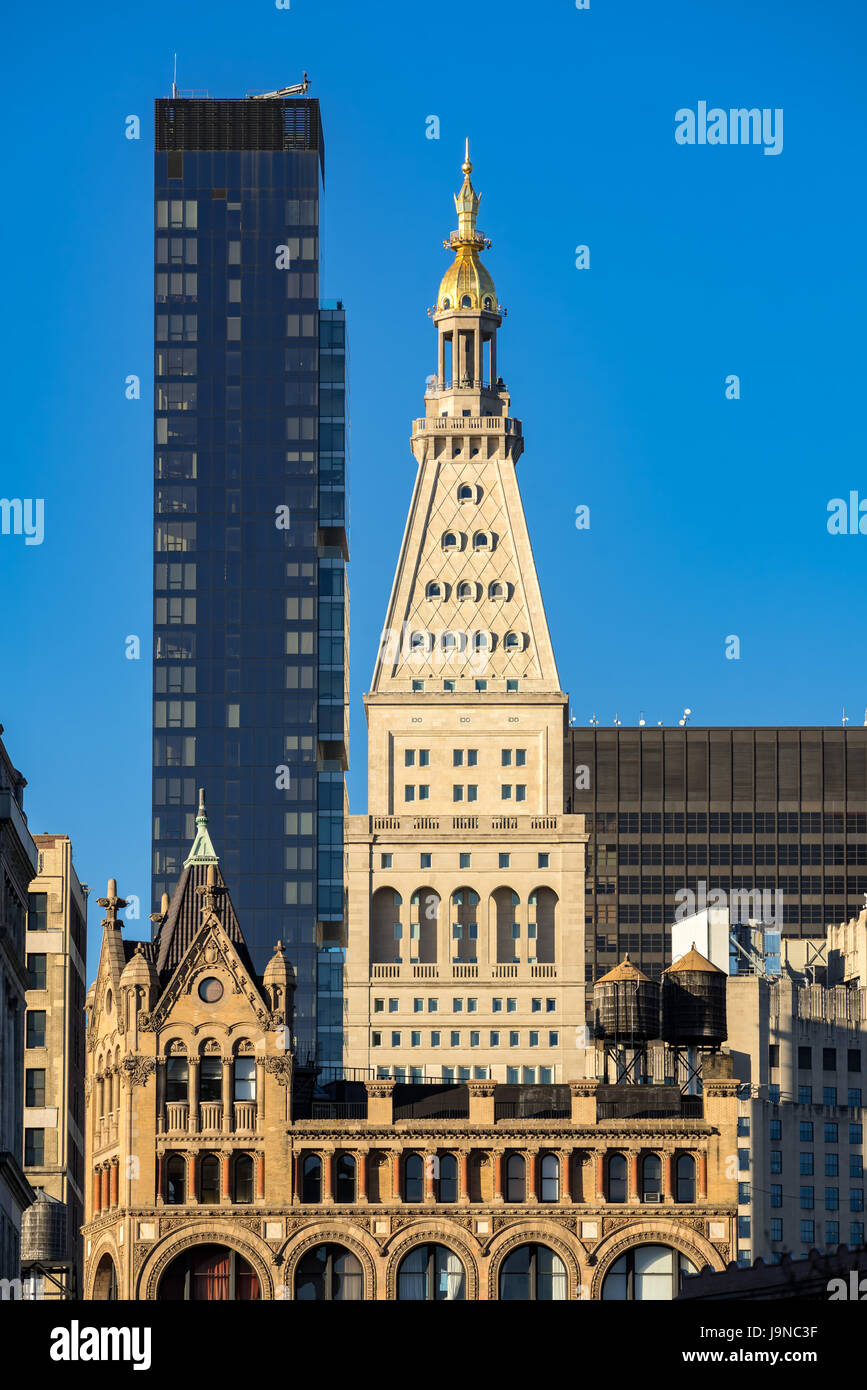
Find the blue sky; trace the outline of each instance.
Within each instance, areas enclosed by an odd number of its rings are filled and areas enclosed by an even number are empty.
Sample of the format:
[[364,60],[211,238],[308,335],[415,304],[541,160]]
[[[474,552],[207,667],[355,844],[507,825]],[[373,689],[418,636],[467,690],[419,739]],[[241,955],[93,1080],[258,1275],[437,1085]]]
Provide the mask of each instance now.
[[[3,262],[7,267],[3,360],[8,431],[0,469],[0,496],[46,499],[46,536],[41,547],[0,535],[3,636],[0,711],[7,748],[27,777],[30,829],[70,833],[79,875],[102,892],[109,873],[143,901],[135,935],[149,927],[150,660],[125,660],[124,637],[139,634],[147,654],[151,615],[151,234],[153,97],[168,95],[175,49],[179,87],[227,97],[283,86],[307,71],[323,107],[327,168],[321,295],[344,298],[349,313],[352,407],[352,809],[366,809],[363,691],[367,688],[413,482],[408,422],[422,411],[424,378],[435,367],[434,332],[426,314],[446,264],[464,137],[470,135],[483,227],[495,244],[486,259],[509,315],[500,336],[500,364],[527,439],[519,474],[563,685],[577,721],[674,723],[688,704],[695,723],[839,723],[843,707],[860,724],[867,701],[861,616],[867,537],[827,534],[828,500],[867,488],[862,411],[865,211],[864,8],[854,0],[652,4],[631,0],[592,0],[588,12],[565,0],[454,9],[345,0],[291,0],[291,5],[194,3],[18,7],[6,20]],[[784,109],[784,147],[777,157],[754,147],[677,145],[674,112],[698,105]],[[142,400],[124,400],[124,377],[142,376]],[[142,117],[141,141],[123,138],[127,115]],[[725,400],[725,378],[740,376],[741,400]],[[575,247],[590,246],[590,270],[575,269]],[[577,505],[590,506],[590,530],[575,530]],[[728,635],[741,638],[740,660],[724,658]],[[426,139],[427,116],[439,117],[440,140]]]

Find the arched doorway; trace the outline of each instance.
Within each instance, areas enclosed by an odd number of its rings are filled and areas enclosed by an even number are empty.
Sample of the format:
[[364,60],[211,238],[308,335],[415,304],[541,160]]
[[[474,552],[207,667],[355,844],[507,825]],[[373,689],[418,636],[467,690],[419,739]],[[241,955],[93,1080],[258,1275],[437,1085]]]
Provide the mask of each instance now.
[[160,1280],[157,1297],[161,1301],[252,1301],[261,1299],[259,1280],[248,1261],[234,1249],[218,1245],[197,1245],[179,1254],[168,1267]]
[[117,1275],[114,1261],[110,1255],[106,1252],[99,1260],[94,1278],[92,1297],[93,1301],[112,1301],[118,1299]]

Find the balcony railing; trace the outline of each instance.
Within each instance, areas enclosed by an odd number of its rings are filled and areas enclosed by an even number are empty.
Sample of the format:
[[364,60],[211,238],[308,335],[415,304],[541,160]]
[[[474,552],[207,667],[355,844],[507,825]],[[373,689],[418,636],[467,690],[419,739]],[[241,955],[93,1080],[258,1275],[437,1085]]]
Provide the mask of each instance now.
[[234,1106],[234,1126],[236,1132],[253,1132],[256,1127],[256,1101],[235,1101]]
[[169,1133],[186,1132],[188,1128],[189,1102],[166,1102],[166,1126]]
[[222,1103],[210,1101],[200,1103],[200,1131],[205,1132],[219,1131],[221,1127],[223,1110]]
[[520,833],[548,833],[560,829],[560,818],[556,815],[537,816],[464,814],[450,816],[368,816],[370,834],[386,834],[397,833],[414,837],[419,831],[451,830],[460,832],[473,831],[500,835],[504,832]]
[[469,961],[465,962],[450,962],[441,967],[439,963],[404,962],[370,964],[370,976],[371,980],[433,980],[442,978],[493,980],[557,980],[560,968],[554,963],[541,963],[520,962],[506,963]]
[[332,1102],[312,1101],[312,1119],[316,1120],[343,1119],[367,1119],[367,1102]]

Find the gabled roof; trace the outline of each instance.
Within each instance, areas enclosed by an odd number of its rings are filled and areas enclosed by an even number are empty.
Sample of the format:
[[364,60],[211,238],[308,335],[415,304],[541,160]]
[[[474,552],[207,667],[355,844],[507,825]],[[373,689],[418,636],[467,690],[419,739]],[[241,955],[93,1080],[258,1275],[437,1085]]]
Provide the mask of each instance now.
[[[167,915],[160,928],[154,945],[156,950],[156,969],[163,986],[184,957],[202,925],[202,898],[195,890],[207,884],[209,864],[188,862],[183,869],[170,901]],[[214,865],[218,887],[223,889],[217,910],[217,914],[225,932],[252,978],[258,977],[246,945],[224,878],[218,865]]]

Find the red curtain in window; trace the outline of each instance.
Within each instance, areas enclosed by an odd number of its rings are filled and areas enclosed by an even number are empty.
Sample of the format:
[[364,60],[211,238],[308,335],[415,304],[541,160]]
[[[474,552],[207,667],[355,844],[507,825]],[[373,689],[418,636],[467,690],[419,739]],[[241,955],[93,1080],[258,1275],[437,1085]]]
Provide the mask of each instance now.
[[225,1301],[229,1299],[229,1270],[230,1256],[228,1251],[214,1251],[197,1256],[191,1270],[193,1287],[192,1292],[193,1299],[199,1301]]

